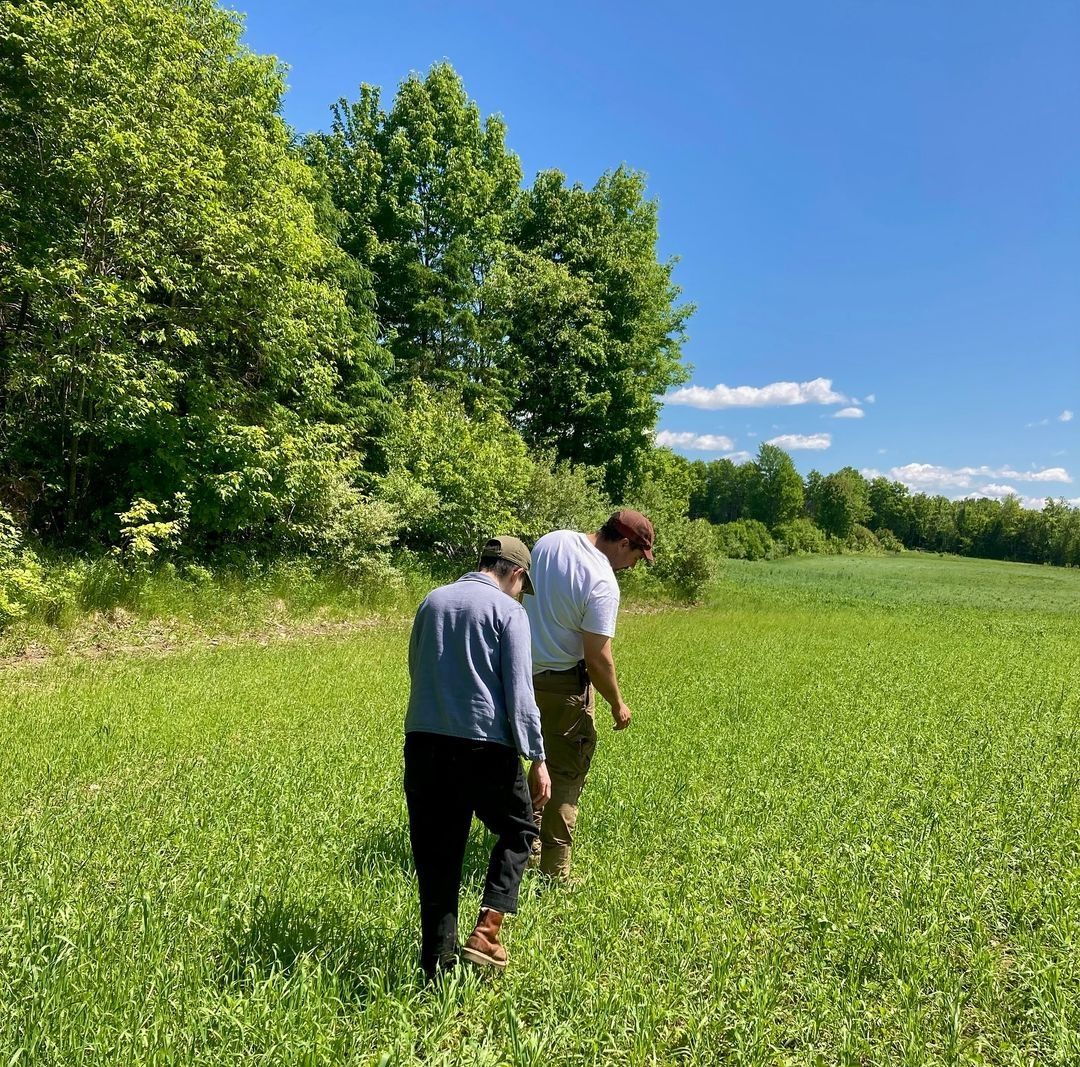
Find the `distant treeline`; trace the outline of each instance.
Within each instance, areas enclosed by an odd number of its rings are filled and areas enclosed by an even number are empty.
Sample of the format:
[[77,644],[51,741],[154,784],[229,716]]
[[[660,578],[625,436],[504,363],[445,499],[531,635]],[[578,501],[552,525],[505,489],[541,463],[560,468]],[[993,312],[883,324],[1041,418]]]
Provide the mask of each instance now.
[[821,551],[817,541],[825,537],[854,546],[879,544],[883,549],[916,549],[996,559],[1072,566],[1080,565],[1080,509],[1047,497],[1042,510],[1023,509],[1017,497],[950,500],[944,496],[910,492],[905,484],[879,476],[869,480],[851,466],[826,476],[812,470],[804,482],[785,453],[775,446],[763,444],[755,462],[737,465],[726,459],[688,464],[692,482],[689,501],[689,515],[722,525],[747,520],[760,522],[790,550]]
[[[689,307],[672,281],[672,262],[657,258],[657,204],[646,197],[644,175],[618,166],[586,188],[549,169],[527,183],[498,116],[483,118],[449,64],[407,78],[388,102],[373,85],[333,105],[329,131],[298,139],[280,116],[285,77],[279,62],[242,47],[240,18],[206,0],[0,0],[0,568],[14,574],[28,551],[114,555],[124,560],[236,561],[305,556],[349,569],[381,565],[391,547],[445,555],[467,553],[495,528],[534,536],[555,525],[589,525],[614,502],[649,506],[666,526],[667,557],[688,573],[706,541],[690,520],[758,517],[770,530],[804,513],[838,539],[849,536],[836,514],[845,471],[803,489],[777,488],[762,465],[690,464],[652,443],[662,396],[688,377],[681,353]],[[850,526],[876,522],[906,544],[1075,563],[1075,549],[1057,550],[1058,527],[1076,517],[1058,508],[1037,517],[1011,504],[984,503],[1004,533],[967,528],[963,505],[913,500],[902,524],[887,510],[853,511]]]

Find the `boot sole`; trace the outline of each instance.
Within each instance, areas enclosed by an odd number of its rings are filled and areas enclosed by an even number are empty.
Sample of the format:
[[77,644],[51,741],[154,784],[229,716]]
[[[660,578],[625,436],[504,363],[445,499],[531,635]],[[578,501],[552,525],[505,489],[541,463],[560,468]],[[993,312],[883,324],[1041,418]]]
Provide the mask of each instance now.
[[507,960],[500,960],[474,949],[464,947],[461,951],[461,957],[476,966],[483,967],[492,967],[501,971],[507,967]]

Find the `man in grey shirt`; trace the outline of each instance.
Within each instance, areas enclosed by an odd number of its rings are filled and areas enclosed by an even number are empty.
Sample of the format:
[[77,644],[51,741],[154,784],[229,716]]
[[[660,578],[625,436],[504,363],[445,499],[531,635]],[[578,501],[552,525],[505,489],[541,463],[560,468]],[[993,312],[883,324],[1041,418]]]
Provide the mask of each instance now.
[[[473,814],[497,836],[491,855],[478,923],[460,953],[473,964],[503,968],[508,957],[499,937],[503,916],[516,910],[520,881],[537,831],[532,812],[550,797],[550,784],[532,678],[531,638],[528,617],[516,598],[531,591],[529,550],[515,537],[496,537],[485,544],[477,570],[429,594],[416,613],[409,644],[410,696],[405,726],[404,779],[412,847],[419,887],[421,919],[421,963],[430,978],[458,957],[457,922],[461,869]],[[532,760],[527,783],[519,757]]]

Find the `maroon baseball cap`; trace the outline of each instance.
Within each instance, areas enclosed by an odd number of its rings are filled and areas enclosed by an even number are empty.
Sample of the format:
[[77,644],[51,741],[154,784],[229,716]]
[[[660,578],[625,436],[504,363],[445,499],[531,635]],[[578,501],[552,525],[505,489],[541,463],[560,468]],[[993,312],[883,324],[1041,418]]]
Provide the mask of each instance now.
[[655,537],[654,527],[649,519],[642,513],[631,509],[623,509],[614,513],[609,521],[621,535],[629,540],[632,546],[642,550],[646,559],[651,562],[654,560],[653,546]]

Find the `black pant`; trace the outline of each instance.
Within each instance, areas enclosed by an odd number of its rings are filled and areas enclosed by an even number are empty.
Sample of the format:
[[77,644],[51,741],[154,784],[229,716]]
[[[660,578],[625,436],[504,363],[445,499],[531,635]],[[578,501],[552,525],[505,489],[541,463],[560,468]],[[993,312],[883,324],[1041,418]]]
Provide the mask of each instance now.
[[462,865],[473,813],[497,836],[489,864],[481,907],[504,913],[516,912],[519,885],[536,833],[529,790],[517,751],[505,745],[417,732],[406,735],[404,750],[404,785],[408,809],[411,844],[419,886],[422,943],[421,963],[431,975],[440,961],[446,962],[457,950],[457,917]]

